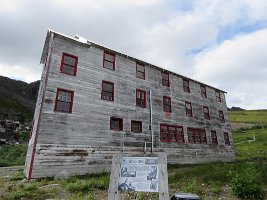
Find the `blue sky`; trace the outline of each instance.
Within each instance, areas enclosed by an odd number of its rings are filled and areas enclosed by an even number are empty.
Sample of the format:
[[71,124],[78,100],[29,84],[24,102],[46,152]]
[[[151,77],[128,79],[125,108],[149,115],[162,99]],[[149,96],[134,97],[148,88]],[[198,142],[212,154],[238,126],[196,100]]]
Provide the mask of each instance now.
[[108,47],[184,75],[219,88],[228,92],[227,97],[228,106],[238,106],[248,109],[267,108],[267,65],[267,40],[267,0],[237,0],[233,1],[217,0],[148,0],[144,1],[134,0],[76,0],[74,5],[72,0],[3,0],[0,6],[0,25],[1,29],[0,36],[0,75],[6,76],[29,82],[40,79],[42,67],[39,63],[46,34],[48,28],[72,36],[77,34],[89,40],[94,41]]

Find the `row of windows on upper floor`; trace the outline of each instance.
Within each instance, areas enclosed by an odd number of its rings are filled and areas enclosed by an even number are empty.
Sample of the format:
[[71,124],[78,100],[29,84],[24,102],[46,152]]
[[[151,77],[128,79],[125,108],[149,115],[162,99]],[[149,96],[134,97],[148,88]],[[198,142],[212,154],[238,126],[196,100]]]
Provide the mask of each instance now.
[[[74,92],[72,91],[67,90],[63,89],[57,89],[57,93],[56,98],[54,110],[57,111],[66,112],[71,113],[73,104]],[[114,84],[103,80],[102,85],[101,99],[110,101],[114,101]],[[137,107],[146,108],[146,91],[138,89],[136,89],[136,105]],[[162,100],[163,104],[162,102],[163,111],[167,113],[171,113],[172,111],[172,106],[171,97],[163,96]],[[192,117],[193,115],[192,103],[186,101],[185,104],[185,114],[188,116]],[[207,121],[211,119],[210,115],[209,108],[208,106],[203,106],[203,113],[204,117]],[[219,116],[219,120],[221,123],[225,123],[224,112],[221,110],[218,111]]]
[[[183,126],[172,125],[166,124],[160,124],[160,141],[163,142],[185,143],[185,140]],[[207,140],[206,133],[205,129],[197,128],[189,128],[188,126],[187,131],[188,139],[188,143],[194,143],[207,144]],[[123,118],[111,117],[110,120],[110,130],[123,131]],[[131,120],[131,132],[138,133],[142,133],[142,121]],[[215,130],[211,130],[211,144],[218,144],[217,134]],[[224,137],[225,145],[230,145],[230,141],[228,132],[224,132],[223,135]]]
[[[60,71],[66,74],[76,76],[77,70],[78,61],[78,57],[64,52],[63,51],[62,56]],[[111,70],[115,70],[115,54],[108,52],[104,51],[103,56],[103,67]],[[136,63],[136,77],[141,79],[145,79],[146,77],[146,72],[144,64],[138,63]],[[163,86],[170,87],[170,83],[169,74],[168,72],[163,71],[161,72],[162,84]],[[187,79],[183,79],[183,91],[187,93],[190,93],[190,81]],[[204,85],[200,85],[200,91],[201,95],[203,98],[207,98],[207,93],[206,86]],[[221,94],[219,90],[215,90],[216,102],[221,102],[222,101]]]

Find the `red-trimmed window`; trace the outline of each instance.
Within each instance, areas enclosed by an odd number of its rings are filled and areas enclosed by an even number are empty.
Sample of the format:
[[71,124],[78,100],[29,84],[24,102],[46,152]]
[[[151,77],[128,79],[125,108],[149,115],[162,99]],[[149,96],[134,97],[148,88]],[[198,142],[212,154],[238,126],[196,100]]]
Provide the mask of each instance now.
[[113,130],[122,131],[123,129],[123,119],[121,118],[111,117],[110,120],[110,129]]
[[188,116],[193,116],[192,113],[192,104],[189,102],[185,102],[185,108],[187,117]]
[[61,89],[58,88],[57,91],[56,100],[55,104],[54,111],[64,112],[68,113],[72,113],[72,109],[73,103],[74,92],[69,90]]
[[204,117],[206,120],[210,120],[209,108],[207,106],[203,106],[203,109]]
[[162,85],[165,86],[169,87],[170,86],[169,77],[169,73],[165,72],[164,72],[161,73],[162,79]]
[[221,102],[221,96],[220,91],[216,90],[215,93],[216,97],[216,101],[219,102]]
[[230,143],[229,134],[226,132],[224,132],[224,137],[225,145],[230,145]]
[[114,83],[106,81],[102,81],[102,86],[101,99],[110,101],[114,101]]
[[142,133],[142,121],[136,121],[132,120],[131,123],[131,132],[138,133]]
[[211,136],[212,144],[218,144],[217,135],[215,130],[211,130]]
[[206,87],[204,85],[200,85],[201,95],[203,98],[207,98]]
[[169,97],[163,96],[163,111],[166,112],[172,112],[171,107],[171,98]]
[[115,54],[110,52],[104,51],[103,62],[103,67],[106,68],[113,70],[115,70]]
[[207,142],[205,129],[189,128],[187,129],[188,135],[188,142],[191,143],[204,143],[206,144]]
[[61,72],[65,74],[76,76],[78,60],[78,57],[64,52],[62,54],[62,58],[61,62],[60,71]]
[[165,124],[161,124],[160,127],[160,138],[161,142],[175,142],[184,143],[184,135],[183,128],[182,126],[170,125]]
[[145,66],[144,65],[140,63],[136,63],[136,77],[141,79],[145,79]]
[[219,110],[219,119],[221,123],[225,123],[225,120],[223,111]]
[[146,91],[140,90],[141,89],[136,89],[136,106],[139,107],[146,108]]
[[185,79],[183,79],[183,88],[184,92],[190,93],[190,91],[189,80]]

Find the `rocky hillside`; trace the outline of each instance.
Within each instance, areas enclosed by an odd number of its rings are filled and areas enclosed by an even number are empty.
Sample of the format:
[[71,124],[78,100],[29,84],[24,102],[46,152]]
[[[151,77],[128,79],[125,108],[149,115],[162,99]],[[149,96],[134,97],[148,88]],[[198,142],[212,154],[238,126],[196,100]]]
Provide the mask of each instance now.
[[33,114],[35,106],[36,98],[37,98],[40,81],[33,82],[28,84],[28,83],[21,81],[14,80],[3,76],[0,76],[0,117],[3,118],[10,117],[14,118],[18,115],[24,115],[28,118],[31,118]]

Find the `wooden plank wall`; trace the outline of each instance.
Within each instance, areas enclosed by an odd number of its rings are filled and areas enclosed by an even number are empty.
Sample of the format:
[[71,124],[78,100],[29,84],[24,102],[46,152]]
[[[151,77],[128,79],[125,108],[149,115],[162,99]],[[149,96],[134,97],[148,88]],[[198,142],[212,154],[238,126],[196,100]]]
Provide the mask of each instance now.
[[[149,142],[151,137],[149,127],[150,119],[148,91],[152,89],[153,114],[154,144],[156,152],[164,151],[168,153],[168,163],[194,163],[216,161],[230,161],[235,159],[235,152],[227,112],[227,108],[224,94],[221,92],[222,100],[221,104],[216,101],[214,88],[207,87],[207,99],[201,97],[199,83],[190,81],[190,94],[183,92],[182,77],[170,73],[170,87],[161,86],[161,71],[153,66],[146,65],[146,80],[136,78],[136,62],[126,57],[117,54],[115,71],[103,68],[103,49],[93,46],[82,45],[75,41],[67,40],[63,37],[56,35],[53,48],[43,109],[38,138],[37,151],[33,171],[33,178],[53,176],[65,168],[70,174],[81,174],[110,169],[113,152],[123,151],[123,145],[126,152],[140,153],[144,151],[144,142]],[[171,143],[161,143],[159,137],[161,123],[184,126],[185,144]],[[74,91],[74,101],[72,113],[68,114],[54,111],[54,107],[57,88],[65,89]],[[77,76],[72,76],[60,73],[60,67],[62,52],[66,52],[78,56]],[[205,128],[208,144],[188,144],[187,127],[198,128]],[[101,95],[102,80],[113,82],[115,89],[114,102],[102,100]],[[136,89],[147,90],[147,108],[136,108]],[[116,117],[123,118],[123,131],[116,131],[110,130],[110,117]],[[170,96],[172,100],[172,113],[166,115],[162,107],[162,96]],[[142,133],[131,133],[131,120],[143,121]],[[185,101],[192,101],[193,111],[193,117],[185,116]],[[210,130],[216,130],[218,138],[218,145],[211,145]],[[209,106],[211,120],[204,120],[203,106]],[[231,145],[225,147],[224,143],[223,132],[229,132]],[[220,123],[218,110],[224,111],[226,123]]]

